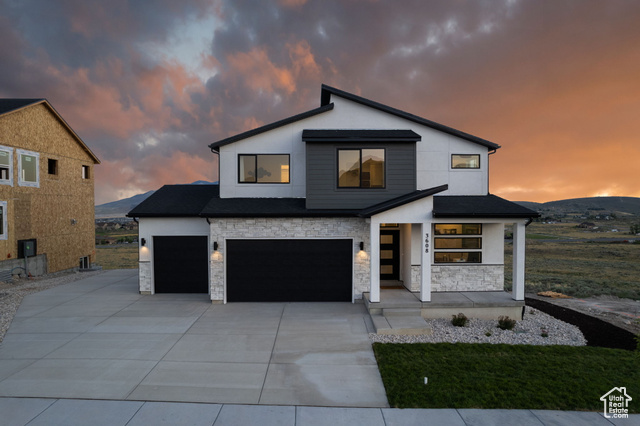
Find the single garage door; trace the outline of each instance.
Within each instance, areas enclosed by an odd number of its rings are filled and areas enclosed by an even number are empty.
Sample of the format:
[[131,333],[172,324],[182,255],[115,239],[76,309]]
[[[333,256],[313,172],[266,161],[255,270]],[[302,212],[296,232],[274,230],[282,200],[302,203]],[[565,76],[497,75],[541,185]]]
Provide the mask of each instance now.
[[154,236],[153,240],[155,293],[208,293],[208,249],[206,236]]
[[270,239],[268,240],[226,240],[227,280],[227,302],[343,301],[352,301],[352,274],[353,256],[352,239],[318,240],[288,240]]

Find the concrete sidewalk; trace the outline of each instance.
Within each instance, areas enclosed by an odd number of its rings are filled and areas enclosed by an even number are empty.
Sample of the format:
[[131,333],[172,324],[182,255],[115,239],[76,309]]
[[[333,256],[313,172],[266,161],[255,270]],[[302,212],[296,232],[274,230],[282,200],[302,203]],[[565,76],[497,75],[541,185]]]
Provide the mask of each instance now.
[[605,419],[601,413],[533,410],[425,409],[357,408],[214,404],[95,400],[61,399],[0,398],[0,423],[7,426],[40,425],[81,426],[194,425],[221,426],[232,425],[245,426],[249,425],[270,426],[336,426],[345,425],[390,426],[422,425],[465,426],[504,425],[540,426],[576,425],[585,426],[640,426],[640,415],[633,415],[626,419]]

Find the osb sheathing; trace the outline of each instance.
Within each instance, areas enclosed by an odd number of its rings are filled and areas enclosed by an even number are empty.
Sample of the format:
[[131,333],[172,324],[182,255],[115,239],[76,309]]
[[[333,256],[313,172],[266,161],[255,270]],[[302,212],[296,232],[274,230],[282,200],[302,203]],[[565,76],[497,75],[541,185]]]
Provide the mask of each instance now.
[[[8,240],[0,240],[0,259],[16,258],[18,254],[18,240],[36,238],[38,254],[47,254],[49,272],[53,272],[78,267],[80,257],[89,256],[93,260],[95,252],[93,159],[74,136],[45,104],[39,104],[0,117],[0,145],[39,153],[39,188],[18,186],[18,151],[13,151],[13,186],[0,185],[0,201],[7,201]],[[48,159],[54,159],[58,162],[56,175],[48,175]],[[82,179],[82,165],[90,166],[89,179]]]

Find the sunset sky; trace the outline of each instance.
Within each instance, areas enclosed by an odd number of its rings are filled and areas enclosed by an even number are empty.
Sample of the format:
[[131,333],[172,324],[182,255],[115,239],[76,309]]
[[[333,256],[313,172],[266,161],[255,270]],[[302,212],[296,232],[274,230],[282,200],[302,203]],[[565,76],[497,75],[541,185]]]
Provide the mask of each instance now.
[[503,145],[491,159],[490,192],[514,201],[549,201],[558,199],[608,195],[640,197],[640,0],[489,0],[485,1],[433,0],[260,0],[252,1],[172,0],[139,1],[113,0],[0,0],[0,97],[46,98],[103,162],[95,169],[97,205],[172,184],[217,179],[216,158],[206,146],[216,140],[320,106],[320,85],[324,83],[409,112]]

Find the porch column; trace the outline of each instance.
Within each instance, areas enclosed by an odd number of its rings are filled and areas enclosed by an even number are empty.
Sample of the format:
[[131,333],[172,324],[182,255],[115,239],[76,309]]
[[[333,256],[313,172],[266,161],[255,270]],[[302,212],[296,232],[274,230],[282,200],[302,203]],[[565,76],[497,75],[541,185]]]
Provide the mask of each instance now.
[[520,222],[518,223],[514,223],[513,228],[513,261],[512,292],[512,298],[515,300],[524,300],[525,286],[525,224]]
[[380,224],[372,220],[370,224],[370,279],[371,283],[370,294],[370,302],[380,302]]
[[431,222],[425,222],[421,224],[421,271],[420,294],[420,300],[423,302],[427,302],[431,301],[431,266],[430,243]]

